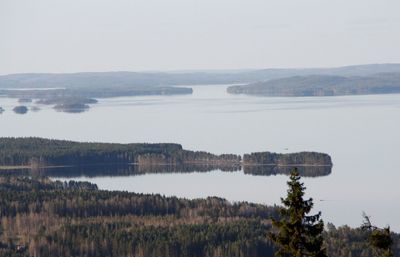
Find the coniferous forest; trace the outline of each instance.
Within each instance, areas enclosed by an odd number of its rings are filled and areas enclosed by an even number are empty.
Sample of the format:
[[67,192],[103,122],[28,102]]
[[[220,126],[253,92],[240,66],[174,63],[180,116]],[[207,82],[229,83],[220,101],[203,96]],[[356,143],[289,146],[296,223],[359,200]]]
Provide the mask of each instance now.
[[[0,256],[172,256],[176,257],[187,256],[274,256],[275,247],[268,235],[272,231],[271,218],[280,219],[280,207],[255,204],[245,202],[231,203],[223,199],[214,197],[192,200],[170,197],[123,192],[99,190],[96,185],[86,182],[66,182],[52,181],[45,177],[32,177],[1,174],[0,179],[0,215],[1,219],[0,240]],[[368,232],[360,228],[341,227],[337,228],[328,223],[323,233],[324,243],[328,256],[348,256],[373,257],[374,248],[369,247],[367,240]],[[392,233],[393,243],[393,250],[396,255],[400,254],[400,235]]]

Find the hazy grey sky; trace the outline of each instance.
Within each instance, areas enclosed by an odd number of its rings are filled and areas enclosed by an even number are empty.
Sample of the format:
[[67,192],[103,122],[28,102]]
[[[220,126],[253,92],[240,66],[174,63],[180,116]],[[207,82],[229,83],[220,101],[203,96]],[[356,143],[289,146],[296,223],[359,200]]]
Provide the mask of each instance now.
[[400,62],[400,0],[0,0],[0,74],[27,72],[60,72],[130,70],[135,71],[150,70],[223,69],[284,67],[316,67],[371,63]]

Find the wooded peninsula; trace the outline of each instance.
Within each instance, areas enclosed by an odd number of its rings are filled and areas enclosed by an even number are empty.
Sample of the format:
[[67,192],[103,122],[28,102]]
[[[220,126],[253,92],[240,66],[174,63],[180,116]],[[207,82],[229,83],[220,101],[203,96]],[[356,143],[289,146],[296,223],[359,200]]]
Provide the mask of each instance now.
[[[62,140],[57,140],[32,137],[28,138],[0,138],[0,167],[10,169],[14,167],[27,168],[35,170],[52,167],[75,166],[123,165],[134,164],[138,166],[137,171],[144,173],[155,171],[167,171],[172,169],[159,169],[160,165],[175,167],[174,170],[208,170],[217,169],[233,171],[243,167],[246,173],[251,174],[255,166],[254,174],[261,175],[267,175],[284,173],[288,171],[279,172],[282,167],[287,167],[286,171],[293,167],[314,167],[316,171],[320,166],[322,175],[329,174],[332,167],[332,160],[328,154],[315,152],[305,152],[282,154],[267,152],[253,153],[242,156],[234,154],[223,154],[217,155],[202,151],[192,151],[183,149],[182,145],[169,143],[151,144],[142,143],[128,144],[102,143],[85,143]],[[312,173],[318,175],[317,171]]]

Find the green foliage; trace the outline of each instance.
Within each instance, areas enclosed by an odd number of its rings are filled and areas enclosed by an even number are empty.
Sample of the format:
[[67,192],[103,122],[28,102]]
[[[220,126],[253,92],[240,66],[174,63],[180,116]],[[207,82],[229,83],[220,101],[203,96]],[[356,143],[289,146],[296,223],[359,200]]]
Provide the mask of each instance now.
[[387,228],[381,229],[376,229],[372,231],[369,237],[369,241],[371,245],[377,248],[384,250],[390,250],[391,246],[393,242],[390,235],[390,229],[388,226]]
[[322,220],[320,220],[320,214],[308,216],[307,214],[311,211],[313,204],[312,199],[306,200],[303,199],[305,187],[303,185],[300,181],[300,176],[296,168],[294,169],[290,175],[288,194],[286,198],[281,200],[284,206],[281,210],[281,216],[280,220],[273,219],[272,223],[279,232],[269,235],[278,248],[276,255],[277,257],[286,256],[301,257],[305,256],[320,257],[326,256],[325,251],[322,246],[323,244],[323,239],[322,234],[324,227]]
[[[65,225],[55,233],[47,237],[46,244],[41,246],[49,252],[57,253],[57,247],[69,246],[69,251],[76,255],[99,256],[110,256],[117,252],[116,256],[135,256],[139,255],[148,257],[171,256],[185,256],[189,257],[214,256],[263,256],[272,254],[272,247],[265,239],[267,228],[258,221],[240,221],[224,224],[207,224],[164,226],[159,227],[154,226],[136,227],[129,224],[103,224],[99,223],[80,225]],[[107,243],[99,243],[96,247],[90,247],[92,242],[103,242],[107,239]]]
[[366,214],[363,214],[364,218],[364,222],[362,226],[362,229],[367,231],[368,235],[368,244],[374,248],[377,256],[380,257],[393,257],[394,255],[392,250],[393,240],[391,234],[390,227],[380,228],[376,227],[371,224],[370,219]]

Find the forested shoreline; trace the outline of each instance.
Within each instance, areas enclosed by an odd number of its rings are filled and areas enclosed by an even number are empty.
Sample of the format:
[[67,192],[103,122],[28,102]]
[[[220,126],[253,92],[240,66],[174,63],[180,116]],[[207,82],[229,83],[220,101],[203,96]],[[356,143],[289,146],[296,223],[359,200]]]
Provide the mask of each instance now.
[[31,137],[29,138],[0,138],[0,165],[5,166],[45,166],[89,164],[120,164],[135,163],[143,165],[152,164],[169,164],[202,163],[212,164],[223,163],[238,163],[242,158],[238,155],[229,154],[217,155],[201,151],[194,151],[184,150],[181,145],[169,143],[152,144],[146,143],[125,144],[107,143],[84,143],[62,140],[57,140]]
[[182,145],[169,143],[150,144],[146,143],[125,144],[107,143],[85,143],[62,140],[58,140],[30,137],[26,138],[0,138],[0,166],[15,166],[38,167],[72,165],[103,164],[137,164],[142,166],[146,166],[162,164],[175,165],[185,165],[190,164],[222,166],[253,165],[269,165],[288,166],[292,165],[305,166],[332,166],[331,158],[328,154],[313,152],[304,152],[289,154],[280,154],[268,152],[245,154],[242,161],[242,156],[234,154],[223,154],[217,155],[202,151],[192,151],[183,149]]

